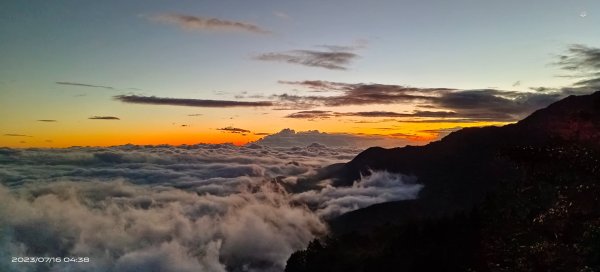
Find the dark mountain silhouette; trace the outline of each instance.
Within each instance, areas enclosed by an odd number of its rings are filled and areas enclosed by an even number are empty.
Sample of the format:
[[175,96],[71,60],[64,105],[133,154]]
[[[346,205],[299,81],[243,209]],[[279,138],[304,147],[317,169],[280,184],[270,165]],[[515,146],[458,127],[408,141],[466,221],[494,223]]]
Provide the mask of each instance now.
[[347,213],[330,221],[332,236],[312,243],[307,250],[297,252],[290,258],[286,271],[428,271],[564,271],[599,271],[600,261],[600,91],[590,95],[568,97],[534,113],[517,123],[501,127],[467,128],[452,133],[441,140],[424,146],[387,149],[377,147],[369,148],[344,165],[325,168],[312,180],[307,180],[307,185],[320,179],[331,178],[336,186],[350,185],[362,175],[368,175],[371,170],[383,170],[417,176],[418,182],[425,185],[418,199],[379,204]]

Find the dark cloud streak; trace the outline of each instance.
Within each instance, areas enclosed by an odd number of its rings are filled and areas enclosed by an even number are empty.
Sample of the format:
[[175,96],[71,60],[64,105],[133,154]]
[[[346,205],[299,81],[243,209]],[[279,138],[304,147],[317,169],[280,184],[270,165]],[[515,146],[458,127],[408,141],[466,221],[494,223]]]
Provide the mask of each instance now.
[[4,136],[13,137],[32,137],[28,135],[21,134],[7,133],[9,134],[4,134]]
[[116,89],[114,87],[99,85],[95,85],[83,83],[71,82],[57,81],[59,82],[54,82],[59,85],[76,86],[83,87],[96,88],[100,88],[105,89],[112,90]]
[[247,133],[251,133],[251,131],[249,130],[238,128],[233,127],[229,126],[230,127],[220,128],[216,129],[220,131],[227,132],[236,134],[240,134],[244,135]]
[[286,116],[286,118],[309,119],[322,119],[334,117],[453,117],[457,112],[443,111],[415,111],[411,113],[403,113],[384,111],[353,112],[339,112],[325,111],[313,110],[311,111],[302,111],[290,114]]
[[89,117],[88,119],[95,120],[120,120],[120,118],[112,116],[91,116],[93,117]]
[[120,95],[112,97],[120,102],[138,104],[163,105],[181,106],[200,107],[258,107],[273,106],[273,102],[269,101],[239,101],[217,100],[194,99],[174,98],[168,98],[151,96],[125,95]]

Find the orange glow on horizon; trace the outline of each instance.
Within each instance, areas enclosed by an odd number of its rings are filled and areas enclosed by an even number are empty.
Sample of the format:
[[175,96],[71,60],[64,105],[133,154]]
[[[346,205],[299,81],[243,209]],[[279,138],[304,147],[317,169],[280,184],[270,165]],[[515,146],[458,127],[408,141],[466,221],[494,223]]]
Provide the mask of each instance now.
[[249,142],[258,140],[261,136],[250,135],[242,136],[244,135],[229,133],[215,133],[211,134],[195,133],[186,134],[178,133],[166,133],[162,134],[140,135],[121,135],[115,134],[93,135],[58,135],[51,137],[54,140],[45,140],[34,137],[3,137],[0,146],[28,148],[26,147],[38,147],[59,148],[75,146],[113,146],[129,144],[140,145],[160,145],[165,144],[172,145],[195,144],[214,144],[231,143],[235,145],[243,145]]
[[[235,145],[243,145],[260,139],[266,135],[256,135],[252,132],[246,133],[233,133],[221,131],[205,131],[201,132],[181,131],[162,131],[152,131],[132,133],[109,132],[97,133],[45,133],[43,137],[34,136],[20,137],[0,136],[0,146],[25,148],[30,147],[41,147],[58,148],[74,146],[112,146],[128,144],[141,145],[157,145],[166,144],[171,145],[198,144],[202,143],[213,144],[231,143]],[[377,122],[366,124],[360,124],[363,126],[351,126],[346,122],[325,120],[321,122],[303,122],[296,131],[318,130],[327,133],[340,133],[397,139],[404,139],[417,145],[421,145],[436,140],[445,135],[444,131],[459,127],[476,127],[508,124],[504,122],[442,123],[404,123],[396,121],[390,122]],[[280,129],[268,133],[277,133]]]

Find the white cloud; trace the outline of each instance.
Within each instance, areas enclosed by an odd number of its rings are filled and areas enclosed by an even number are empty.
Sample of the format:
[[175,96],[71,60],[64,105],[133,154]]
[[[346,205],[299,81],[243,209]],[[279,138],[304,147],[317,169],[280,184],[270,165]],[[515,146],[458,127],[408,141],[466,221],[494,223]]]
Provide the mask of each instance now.
[[[358,151],[348,148],[331,148],[320,144],[308,147],[278,148],[254,144],[242,147],[230,145],[159,146],[124,146],[100,148],[34,149],[0,149],[0,241],[0,256],[89,256],[93,261],[86,264],[68,264],[73,271],[144,271],[150,268],[162,271],[228,271],[244,269],[259,271],[281,271],[291,253],[306,246],[314,237],[326,233],[325,218],[365,206],[386,201],[414,198],[420,188],[414,177],[378,172],[355,183],[353,187],[341,188],[328,186],[297,194],[286,192],[282,184],[274,181],[292,182],[315,173],[320,167],[351,159]],[[57,264],[49,271],[63,271],[66,264]]]
[[327,133],[314,130],[310,131],[301,131],[297,132],[291,129],[283,129],[280,132],[266,136],[255,142],[262,145],[277,147],[305,147],[315,143],[331,147],[362,148],[366,148],[374,146],[392,147],[404,146],[412,142],[405,139],[377,136],[351,134],[347,133]]
[[303,192],[293,196],[296,201],[311,204],[317,206],[316,212],[320,217],[329,218],[337,216],[347,212],[379,203],[393,201],[411,199],[417,198],[419,192],[424,186],[416,183],[416,177],[399,174],[390,173],[385,171],[374,171],[368,176],[363,177],[357,181],[350,187],[339,187],[327,186],[319,190],[312,190],[307,192]]

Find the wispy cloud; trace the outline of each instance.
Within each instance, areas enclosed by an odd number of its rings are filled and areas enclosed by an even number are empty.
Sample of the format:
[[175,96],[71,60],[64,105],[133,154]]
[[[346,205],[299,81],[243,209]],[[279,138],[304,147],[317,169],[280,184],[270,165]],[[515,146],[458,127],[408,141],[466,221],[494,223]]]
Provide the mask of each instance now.
[[339,83],[320,80],[315,80],[295,81],[291,81],[279,80],[278,83],[282,84],[293,85],[302,87],[307,88],[311,91],[319,92],[334,91],[340,91],[347,90],[348,84],[344,83]]
[[277,17],[281,19],[288,20],[292,19],[291,18],[291,16],[285,12],[281,11],[274,11],[273,14]]
[[120,120],[120,118],[112,116],[91,116],[93,117],[89,117],[88,119],[95,120]]
[[276,52],[266,53],[256,56],[255,59],[263,61],[269,61],[282,62],[312,67],[317,67],[332,70],[345,70],[349,69],[349,66],[352,61],[360,56],[342,47],[328,47],[329,50],[325,51],[319,50],[294,50],[282,52]]
[[570,46],[566,54],[560,56],[560,60],[557,64],[563,69],[572,72],[571,77],[575,77],[580,79],[573,85],[579,88],[584,88],[588,87],[595,88],[600,87],[600,48],[594,48],[578,44]]
[[207,17],[196,16],[180,14],[160,14],[162,15],[153,16],[152,19],[161,22],[178,25],[179,26],[186,29],[199,30],[231,31],[241,31],[260,34],[268,34],[272,32],[264,29],[257,25],[250,23]]
[[150,96],[126,95],[120,95],[112,97],[120,102],[138,104],[163,105],[181,106],[200,107],[262,107],[273,106],[273,102],[269,101],[240,101],[218,100],[193,99],[179,98],[170,98]]
[[22,134],[18,134],[8,133],[9,134],[4,134],[4,136],[13,137],[30,137],[32,136]]
[[83,83],[71,82],[59,81],[54,83],[61,85],[74,86],[83,87],[96,88],[100,88],[105,89],[112,90],[116,89],[113,87],[100,85],[96,85]]
[[578,44],[574,44],[569,47],[566,54],[560,56],[560,59],[558,63],[562,68],[568,70],[591,71],[595,72],[600,70],[600,48],[594,48],[583,45]]
[[41,119],[36,121],[43,122],[57,122],[57,120],[51,119]]

